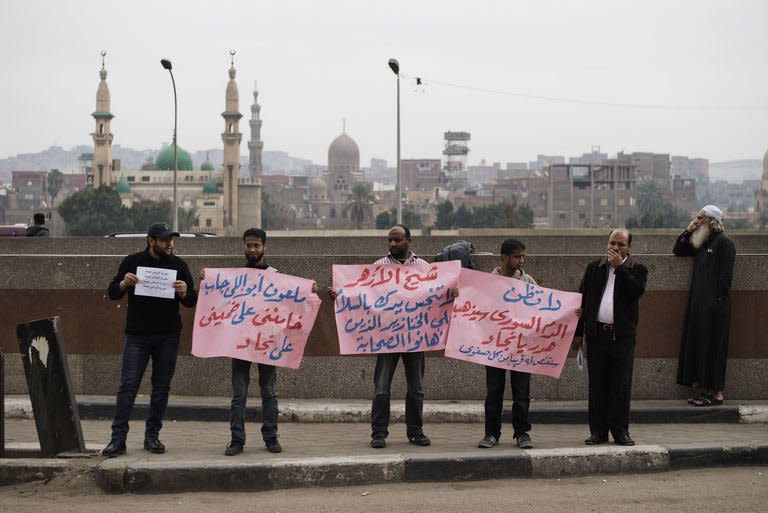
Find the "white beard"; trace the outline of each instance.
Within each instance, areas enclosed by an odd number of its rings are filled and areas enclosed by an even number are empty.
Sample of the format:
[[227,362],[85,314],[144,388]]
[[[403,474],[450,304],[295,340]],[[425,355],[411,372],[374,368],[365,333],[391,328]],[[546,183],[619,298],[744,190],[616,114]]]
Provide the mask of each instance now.
[[710,235],[710,227],[707,225],[701,225],[692,234],[690,239],[691,243],[694,248],[699,249],[708,239]]

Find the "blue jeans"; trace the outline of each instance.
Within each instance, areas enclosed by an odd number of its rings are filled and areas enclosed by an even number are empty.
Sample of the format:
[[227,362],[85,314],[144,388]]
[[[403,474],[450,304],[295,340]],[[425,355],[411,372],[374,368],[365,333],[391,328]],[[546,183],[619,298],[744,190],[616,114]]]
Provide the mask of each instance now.
[[[501,434],[504,389],[506,381],[506,370],[489,366],[486,366],[487,395],[485,401],[485,433],[499,439]],[[530,391],[530,383],[531,375],[527,373],[510,370],[510,384],[513,398],[512,421],[515,438],[532,430],[529,421]]]
[[[230,416],[231,440],[244,444],[246,439],[245,430],[245,417],[251,366],[253,362],[236,359],[232,359],[232,383],[233,395],[231,403]],[[257,364],[259,373],[259,384],[262,402],[262,436],[265,441],[277,437],[278,402],[275,390],[276,376],[276,367],[264,364]]]
[[393,375],[400,357],[402,357],[405,371],[407,386],[407,392],[405,400],[405,408],[407,435],[410,438],[423,432],[423,380],[425,365],[425,352],[415,352],[411,353],[400,353],[378,354],[374,374],[374,381],[375,389],[371,412],[372,438],[386,438],[388,434],[388,428],[390,416],[390,391]]
[[157,439],[162,425],[162,420],[167,406],[171,380],[175,371],[179,342],[179,332],[149,335],[126,335],[121,360],[121,380],[116,399],[115,416],[112,425],[112,439],[126,440],[129,429],[128,422],[134,405],[135,399],[150,357],[152,361],[151,394],[148,417],[146,421],[145,439]]

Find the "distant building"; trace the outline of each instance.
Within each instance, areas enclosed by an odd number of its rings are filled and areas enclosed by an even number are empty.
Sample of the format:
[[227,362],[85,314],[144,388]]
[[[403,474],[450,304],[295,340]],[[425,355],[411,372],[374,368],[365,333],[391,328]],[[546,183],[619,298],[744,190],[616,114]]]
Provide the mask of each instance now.
[[536,160],[529,162],[528,167],[530,171],[536,171],[541,170],[551,165],[561,164],[565,164],[565,156],[550,156],[539,154]]
[[443,187],[446,183],[446,174],[441,168],[441,159],[401,159],[401,170],[404,190],[411,191],[433,191],[437,187]]
[[549,225],[553,228],[569,228],[623,226],[628,218],[635,213],[636,197],[636,177],[634,165],[614,163],[598,165],[553,165],[548,168],[549,185],[548,189],[549,211]]
[[754,191],[755,203],[755,212],[760,215],[768,214],[768,151],[766,151],[763,160],[763,173],[760,188]]

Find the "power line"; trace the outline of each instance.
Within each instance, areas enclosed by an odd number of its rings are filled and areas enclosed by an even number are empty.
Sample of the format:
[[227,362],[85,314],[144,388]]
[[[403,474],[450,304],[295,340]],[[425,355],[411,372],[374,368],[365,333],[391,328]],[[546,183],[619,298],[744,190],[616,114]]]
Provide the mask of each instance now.
[[422,76],[409,76],[401,73],[401,77],[416,80],[417,86],[434,85],[489,94],[515,97],[557,103],[564,103],[622,108],[665,110],[698,111],[711,111],[734,110],[746,111],[751,110],[768,110],[768,105],[688,105],[654,104],[624,103],[550,96],[530,94],[514,91],[486,88],[428,79]]

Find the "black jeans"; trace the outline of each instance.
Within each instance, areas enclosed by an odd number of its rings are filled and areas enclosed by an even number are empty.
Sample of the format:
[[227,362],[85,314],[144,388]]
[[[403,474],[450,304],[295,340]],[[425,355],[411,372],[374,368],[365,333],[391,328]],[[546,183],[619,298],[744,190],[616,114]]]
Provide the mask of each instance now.
[[588,375],[589,381],[589,404],[588,408],[590,432],[594,436],[606,437],[609,431],[615,436],[628,433],[635,342],[634,338],[619,338],[614,341],[613,334],[598,328],[596,335],[588,337],[587,344]]
[[[230,416],[231,440],[245,444],[246,439],[245,430],[245,421],[246,405],[250,380],[250,371],[252,362],[232,358],[232,385],[233,395],[231,403]],[[278,401],[275,390],[276,376],[276,367],[264,364],[257,364],[259,375],[259,384],[262,402],[262,436],[265,441],[277,437]]]
[[[486,366],[486,375],[487,393],[485,401],[485,435],[491,435],[499,439],[501,434],[501,429],[504,391],[506,380],[506,370],[489,366]],[[529,421],[530,391],[530,374],[516,371],[510,370],[510,382],[513,400],[512,419],[515,439],[522,434],[527,433],[531,428]]]
[[171,380],[175,371],[179,342],[179,332],[150,335],[126,335],[121,360],[121,380],[116,399],[115,415],[112,425],[112,439],[126,440],[129,429],[128,422],[134,405],[136,396],[149,360],[152,359],[151,394],[148,417],[146,421],[145,439],[157,439],[162,425],[162,420],[167,406]]
[[425,366],[425,357],[424,352],[415,352],[411,353],[398,353],[378,354],[374,374],[374,381],[375,389],[371,414],[372,438],[386,438],[388,434],[388,428],[390,416],[390,391],[393,375],[399,360],[402,356],[407,384],[407,392],[405,400],[405,409],[407,432],[409,438],[423,432],[423,378]]

